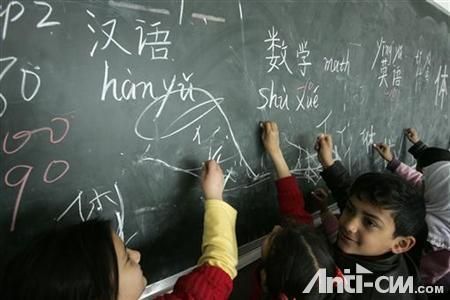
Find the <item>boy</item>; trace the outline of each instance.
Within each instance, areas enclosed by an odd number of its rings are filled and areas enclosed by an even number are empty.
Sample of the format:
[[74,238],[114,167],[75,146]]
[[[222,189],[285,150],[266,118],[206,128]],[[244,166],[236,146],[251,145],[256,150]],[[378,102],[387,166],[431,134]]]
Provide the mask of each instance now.
[[[351,179],[347,171],[339,161],[335,161],[332,157],[332,139],[330,135],[322,134],[318,137],[315,147],[318,153],[318,158],[323,167],[322,177],[333,194],[342,213],[340,217],[335,250],[335,260],[341,269],[349,269],[352,275],[360,275],[363,283],[373,282],[371,286],[363,284],[363,294],[354,293],[349,296],[355,299],[426,299],[425,295],[415,293],[415,287],[420,284],[417,267],[407,253],[414,247],[417,241],[416,237],[426,228],[425,219],[425,206],[421,194],[399,177],[391,174],[369,173],[360,176],[351,185]],[[390,284],[387,277],[391,278],[391,287],[402,280],[406,283],[410,275],[413,280],[413,290],[408,290],[403,293],[388,289]],[[382,276],[386,280],[379,280],[381,290],[374,287],[374,282]],[[362,275],[361,267],[357,274],[357,264],[371,272]],[[355,287],[354,282],[350,282],[351,287]]]

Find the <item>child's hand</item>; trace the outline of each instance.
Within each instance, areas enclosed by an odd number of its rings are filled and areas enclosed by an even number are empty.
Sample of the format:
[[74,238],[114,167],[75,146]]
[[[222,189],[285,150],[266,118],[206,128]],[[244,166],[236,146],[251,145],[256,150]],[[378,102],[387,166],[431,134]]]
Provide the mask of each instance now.
[[414,144],[418,142],[420,139],[417,132],[415,128],[406,128],[404,132],[406,137],[407,137],[410,142]]
[[324,212],[328,210],[328,199],[329,195],[328,191],[323,188],[318,188],[311,192],[311,194],[316,201],[317,201],[319,208],[321,212]]
[[222,200],[223,196],[224,182],[223,172],[220,166],[216,161],[212,160],[207,160],[204,164],[202,171],[201,178],[201,183],[205,199],[211,199]]
[[379,144],[373,144],[373,146],[382,158],[388,162],[392,161],[393,157],[394,158],[390,148],[387,144],[381,143],[377,143]]
[[332,148],[333,146],[332,139],[331,135],[327,134],[320,134],[317,138],[316,142],[315,147],[314,147],[318,154],[318,158],[323,167],[326,168],[331,166],[334,164],[334,160],[332,156]]
[[262,133],[261,138],[267,153],[272,156],[281,152],[279,142],[279,132],[278,127],[276,122],[270,121],[265,121],[267,122],[262,122],[260,125],[262,129]]

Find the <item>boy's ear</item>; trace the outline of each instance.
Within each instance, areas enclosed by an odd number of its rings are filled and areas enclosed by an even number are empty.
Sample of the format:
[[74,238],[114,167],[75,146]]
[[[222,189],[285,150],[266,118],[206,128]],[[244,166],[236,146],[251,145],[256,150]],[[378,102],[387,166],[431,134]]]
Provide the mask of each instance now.
[[397,254],[404,253],[408,251],[415,245],[416,241],[415,237],[411,236],[400,236],[395,239],[394,244],[391,250],[393,253]]

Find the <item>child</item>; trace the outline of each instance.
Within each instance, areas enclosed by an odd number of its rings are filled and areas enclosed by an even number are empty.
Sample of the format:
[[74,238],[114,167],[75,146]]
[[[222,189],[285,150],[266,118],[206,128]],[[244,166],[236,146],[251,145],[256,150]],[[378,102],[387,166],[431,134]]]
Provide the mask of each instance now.
[[265,122],[261,124],[263,130],[262,137],[263,144],[275,167],[277,176],[276,185],[278,193],[279,209],[284,221],[284,227],[276,226],[262,244],[262,266],[258,278],[257,288],[252,295],[252,299],[263,299],[262,287],[266,289],[266,296],[270,299],[335,299],[337,295],[329,294],[320,294],[317,282],[309,293],[303,293],[305,288],[320,268],[326,269],[327,277],[342,277],[342,273],[336,266],[332,257],[330,248],[325,238],[313,229],[312,217],[304,208],[303,194],[296,184],[295,177],[291,175],[279,145],[279,134],[276,122]]
[[410,142],[414,144],[407,150],[414,156],[417,161],[416,170],[421,171],[425,167],[430,165],[438,161],[450,161],[450,152],[444,149],[433,147],[428,147],[425,143],[421,141],[415,128],[408,128],[405,130],[405,134]]
[[388,145],[382,143],[373,145],[382,158],[388,162],[387,168],[408,180],[418,187],[423,188],[426,208],[426,220],[429,230],[427,240],[429,244],[423,257],[420,266],[420,271],[425,283],[431,285],[440,282],[440,284],[450,287],[450,160],[450,152],[443,149],[426,147],[424,143],[419,141],[417,134],[416,129],[409,128],[406,132],[409,139],[416,143],[413,147],[420,149],[416,145],[420,145],[421,153],[417,154],[419,167],[423,172],[423,174],[406,165],[394,157]]
[[[363,282],[374,282],[381,276],[388,276],[395,280],[401,278],[406,279],[412,275],[415,287],[420,283],[417,269],[411,258],[406,254],[416,243],[416,237],[425,227],[425,207],[420,193],[399,177],[391,174],[367,173],[360,176],[352,183],[349,174],[340,161],[335,161],[332,157],[332,139],[330,135],[322,134],[318,137],[315,147],[318,153],[318,157],[323,167],[322,177],[335,198],[342,213],[339,219],[339,226],[335,251],[335,259],[340,269],[350,269],[354,275],[357,264],[372,272],[367,274],[357,274],[363,277]],[[372,286],[364,287],[364,299],[422,299],[424,295],[416,294],[412,291],[388,293],[382,293]],[[381,281],[382,289],[387,289],[390,284],[386,281]],[[355,299],[362,296],[357,294],[351,294]]]
[[[109,222],[94,220],[51,232],[28,248],[10,263],[2,283],[2,300],[44,300],[53,299],[76,300],[137,300],[147,285],[139,264],[141,253],[127,248],[120,239],[111,229]],[[205,212],[202,248],[202,255],[199,261],[199,266],[190,273],[178,279],[171,294],[162,295],[156,299],[228,299],[233,285],[232,279],[236,276],[237,256],[237,246],[235,232],[236,211],[222,199],[223,185],[223,174],[219,165],[214,161],[206,161],[202,174],[202,186],[205,198]]]

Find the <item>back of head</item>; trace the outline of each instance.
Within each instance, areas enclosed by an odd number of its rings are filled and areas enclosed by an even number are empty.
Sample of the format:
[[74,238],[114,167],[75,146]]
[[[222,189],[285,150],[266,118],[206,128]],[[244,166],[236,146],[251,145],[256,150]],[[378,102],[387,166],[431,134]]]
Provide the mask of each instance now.
[[394,236],[415,236],[421,233],[426,226],[425,219],[425,206],[422,192],[417,189],[397,175],[386,173],[367,173],[358,177],[353,184],[350,190],[350,195],[355,196],[364,201],[367,201],[373,205],[380,208],[392,211],[392,215],[395,225],[395,229]]
[[439,161],[428,166],[423,169],[424,194],[427,212],[426,220],[429,226],[429,232],[428,241],[434,246],[441,248],[450,248],[450,165],[450,161]]
[[423,169],[423,173],[425,200],[427,204],[427,211],[435,211],[450,210],[450,161],[440,161],[432,164],[428,166]]
[[113,300],[117,298],[118,275],[117,266],[117,261],[112,238],[112,230],[109,222],[95,220],[51,231],[29,246],[12,260],[7,267],[3,281],[2,299],[11,300],[43,300],[54,299],[77,300]]
[[318,289],[318,281],[309,294],[303,294],[302,292],[320,268],[326,269],[327,276],[334,277],[336,269],[331,250],[324,236],[316,232],[312,227],[305,225],[290,225],[279,232],[274,238],[268,255],[264,262],[264,267],[266,275],[266,286],[272,296],[276,297],[281,293],[285,294],[289,299],[327,299],[333,295],[327,294],[319,294]]

